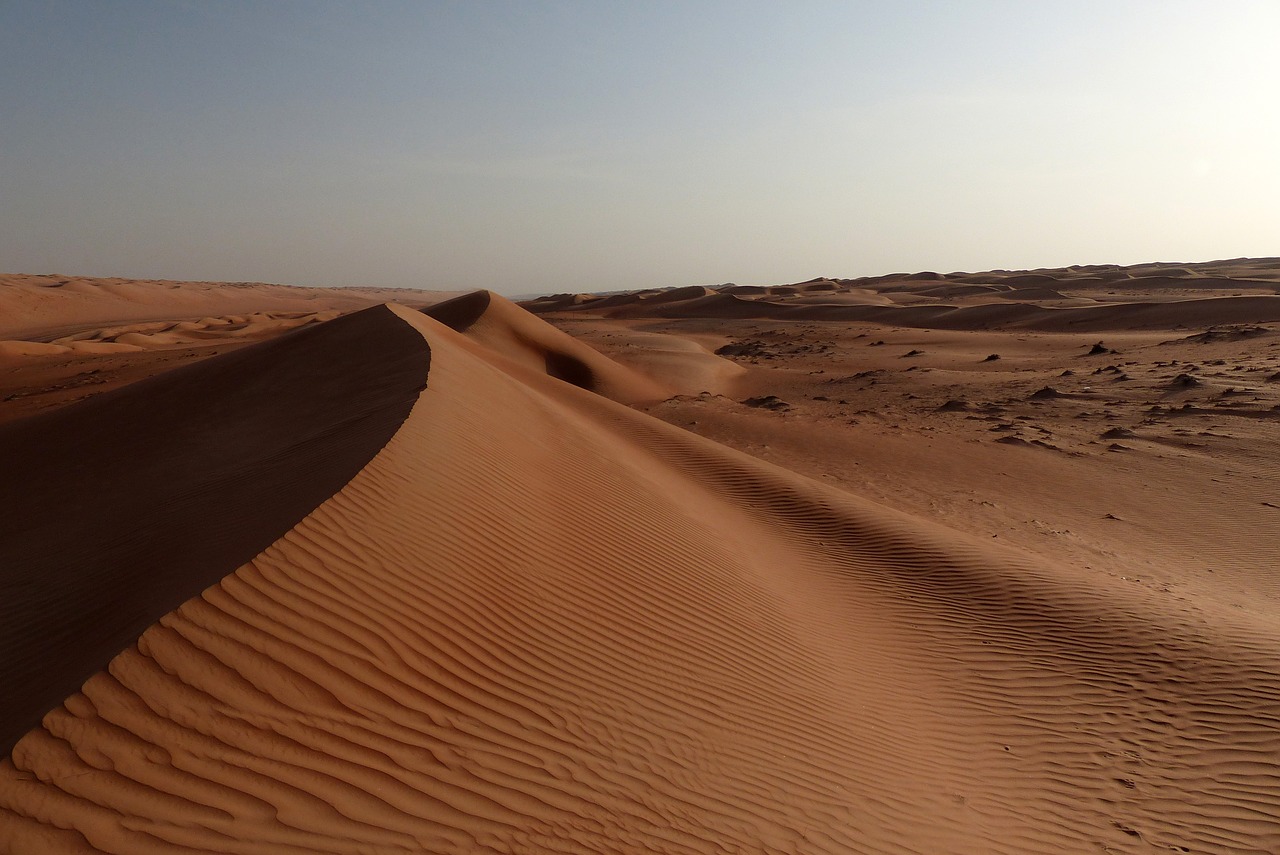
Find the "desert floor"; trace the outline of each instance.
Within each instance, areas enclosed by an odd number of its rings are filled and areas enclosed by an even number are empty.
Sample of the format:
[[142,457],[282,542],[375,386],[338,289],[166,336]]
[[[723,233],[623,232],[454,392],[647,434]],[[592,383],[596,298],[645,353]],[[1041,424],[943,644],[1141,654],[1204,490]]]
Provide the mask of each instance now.
[[468,295],[18,276],[0,277],[0,505],[0,674],[9,695],[0,707],[0,852],[455,852],[1276,853],[1280,843],[1280,260],[937,274],[542,298],[519,307],[485,291]]

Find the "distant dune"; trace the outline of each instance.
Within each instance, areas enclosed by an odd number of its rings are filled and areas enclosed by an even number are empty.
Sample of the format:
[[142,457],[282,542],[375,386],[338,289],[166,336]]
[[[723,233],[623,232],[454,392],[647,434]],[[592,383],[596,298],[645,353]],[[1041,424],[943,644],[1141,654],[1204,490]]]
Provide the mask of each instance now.
[[410,304],[439,301],[440,297],[431,292],[398,289],[350,288],[308,288],[258,283],[187,282],[157,280],[97,279],[51,275],[0,274],[0,303],[5,311],[0,317],[0,339],[55,338],[70,331],[83,334],[91,326],[117,326],[139,322],[196,320],[216,316],[289,312],[302,313],[363,308],[389,301]]
[[[887,853],[1280,852],[1279,591],[1256,557],[1274,548],[1267,507],[1275,330],[1260,325],[1149,334],[1146,325],[1190,323],[1204,302],[1247,300],[1260,313],[1276,297],[1260,284],[1252,295],[1109,307],[1024,306],[1041,312],[1104,312],[1135,327],[1101,341],[1062,331],[976,331],[1016,320],[1007,301],[951,307],[988,320],[938,332],[747,314],[744,307],[787,304],[777,293],[685,293],[610,303],[618,317],[596,318],[578,296],[537,301],[561,329],[486,291],[421,306],[387,305],[265,330],[259,342],[212,334],[131,351],[0,353],[5,404],[33,414],[0,423],[5,515],[0,521],[0,671],[11,692],[0,707],[0,853],[738,852]],[[1259,479],[1191,497],[1185,478],[1239,468],[1246,452]],[[792,293],[887,295],[887,286],[819,279]],[[959,300],[987,296],[933,273],[899,278]],[[1202,545],[1216,573],[1166,539],[1161,524]],[[1172,417],[1215,436],[1188,435],[1213,454],[1178,445]],[[866,306],[904,318],[948,308]],[[86,314],[63,337],[107,328]],[[1252,545],[1225,543],[1230,533],[1257,529]],[[1220,422],[1242,422],[1238,443]]]
[[1032,272],[922,273],[840,280],[818,279],[786,286],[723,286],[713,289],[697,287],[614,295],[593,300],[583,295],[556,295],[525,302],[525,307],[534,312],[576,312],[618,318],[772,319],[776,320],[864,322],[924,328],[965,330],[1020,329],[1051,331],[1090,331],[1180,328],[1188,325],[1280,321],[1280,259],[1240,259],[1196,265],[1144,265],[1106,271],[1089,268],[1067,268]]

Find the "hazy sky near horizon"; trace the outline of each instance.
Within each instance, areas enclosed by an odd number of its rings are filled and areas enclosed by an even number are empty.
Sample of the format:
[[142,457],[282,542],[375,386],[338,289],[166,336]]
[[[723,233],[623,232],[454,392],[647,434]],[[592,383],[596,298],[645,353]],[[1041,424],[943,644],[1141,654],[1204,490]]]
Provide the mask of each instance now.
[[205,2],[201,0],[5,0],[0,5],[0,270],[7,272],[455,289],[483,287],[510,294],[720,283],[769,283],[923,270],[945,271],[1280,255],[1280,3],[1274,0],[1049,2],[710,2]]

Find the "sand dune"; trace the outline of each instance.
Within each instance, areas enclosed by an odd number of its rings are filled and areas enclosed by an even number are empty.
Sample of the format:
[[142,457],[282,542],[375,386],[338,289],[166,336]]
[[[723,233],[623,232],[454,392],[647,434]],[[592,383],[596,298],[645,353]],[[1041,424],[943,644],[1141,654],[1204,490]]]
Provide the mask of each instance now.
[[164,374],[48,414],[0,426],[7,477],[0,482],[0,579],[6,595],[0,600],[0,685],[24,687],[22,692],[6,692],[0,711],[0,738],[6,748],[150,624],[266,547],[357,473],[396,430],[426,379],[427,348],[385,309],[375,308],[316,328]]
[[625,402],[656,400],[668,397],[671,391],[653,380],[602,356],[596,351],[530,314],[504,298],[489,291],[478,291],[439,304],[424,310],[427,314],[454,330],[483,345],[486,355],[515,362],[577,386]]
[[[44,680],[43,695],[4,707],[6,732],[22,736],[0,768],[0,852],[841,852],[887,853],[1272,852],[1280,848],[1279,620],[1256,602],[1267,574],[1222,564],[1224,579],[1182,580],[1178,595],[1078,561],[1065,537],[1036,552],[908,510],[892,493],[930,484],[938,517],[943,484],[1011,478],[1017,488],[1069,494],[1087,458],[1027,447],[902,437],[910,451],[860,459],[891,473],[876,501],[793,472],[852,465],[843,436],[888,450],[906,428],[876,420],[865,433],[832,431],[802,407],[767,412],[710,395],[648,405],[672,422],[696,413],[700,432],[735,423],[737,441],[765,435],[794,466],[785,469],[594,393],[631,398],[647,379],[612,360],[646,334],[699,342],[733,330],[744,390],[769,382],[829,392],[811,406],[836,409],[843,394],[896,414],[920,409],[921,430],[983,416],[1052,420],[1047,408],[1110,407],[1115,420],[1128,405],[1085,388],[1131,371],[1133,384],[1162,394],[1178,369],[1209,376],[1213,355],[1244,343],[1264,356],[1271,332],[1184,339],[1131,333],[1092,350],[1079,339],[929,333],[792,325],[737,338],[746,327],[678,324],[667,332],[573,320],[574,338],[483,292],[424,312],[393,306],[316,324],[0,429],[0,451],[24,467],[3,488],[22,514],[3,537],[6,607],[21,621],[5,640],[6,685]],[[1017,387],[1017,396],[939,407],[965,368],[979,382]],[[35,437],[82,445],[82,455],[35,461]],[[1251,609],[1195,592],[1222,582],[1256,594]],[[1075,366],[1053,399],[1033,396],[1050,364]],[[1146,498],[1118,496],[1109,525],[1133,525]],[[844,358],[876,362],[863,376],[825,373]],[[187,453],[186,437],[208,418],[208,445]],[[60,599],[83,573],[88,597]],[[894,404],[894,383],[909,383],[912,398]],[[66,637],[90,626],[80,650]],[[1211,382],[1186,394],[1222,394]]]
[[153,280],[103,279],[46,275],[0,274],[0,303],[6,310],[0,317],[0,339],[53,338],[95,326],[148,321],[170,321],[259,312],[315,312],[333,309],[350,311],[392,301],[421,306],[441,299],[435,293],[400,289],[344,288],[309,288],[258,283],[185,282]]
[[731,389],[733,379],[744,372],[739,365],[714,354],[689,338],[618,330],[611,334],[616,348],[612,358],[605,358],[597,351],[534,316],[504,298],[487,291],[477,291],[425,309],[424,313],[485,346],[485,357],[507,359],[623,403],[655,401],[677,394],[719,393]]
[[1103,273],[1085,268],[1013,273],[1006,271],[943,274],[927,272],[844,280],[818,279],[786,286],[723,286],[715,290],[692,288],[618,295],[600,300],[569,300],[562,296],[531,300],[524,306],[537,313],[576,312],[622,319],[740,319],[861,322],[934,329],[1019,329],[1043,331],[1093,331],[1178,328],[1183,326],[1280,321],[1280,264],[1275,258],[1185,266],[1143,265]]
[[[1131,301],[1070,308],[1055,308],[1014,301],[1017,297],[1009,295],[1006,302],[959,306],[933,304],[931,295],[899,295],[895,302],[907,305],[881,306],[835,301],[827,303],[777,303],[765,300],[747,300],[731,295],[718,295],[657,308],[643,302],[617,310],[611,316],[623,318],[773,319],[777,320],[865,322],[912,327],[962,330],[1007,328],[1046,331],[1093,331],[1178,328],[1194,324],[1218,324],[1280,321],[1280,297],[1270,295],[1253,297],[1223,297],[1167,302]],[[1045,292],[1037,292],[1032,299],[1043,299]],[[1062,296],[1054,292],[1050,299]]]
[[0,274],[0,423],[61,406],[151,375],[161,366],[172,368],[268,339],[288,330],[323,323],[340,315],[393,300],[421,308],[449,299],[457,293],[358,288],[319,289],[249,283],[180,282]]

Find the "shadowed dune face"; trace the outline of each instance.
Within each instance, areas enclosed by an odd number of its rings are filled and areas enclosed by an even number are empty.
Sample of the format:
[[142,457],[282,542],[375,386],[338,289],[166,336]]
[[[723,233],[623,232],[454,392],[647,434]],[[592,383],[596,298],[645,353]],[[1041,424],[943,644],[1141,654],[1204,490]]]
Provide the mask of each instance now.
[[466,294],[424,309],[423,313],[460,333],[464,333],[483,316],[490,306],[492,298],[491,292],[484,290]]
[[0,741],[7,750],[19,736],[160,617],[260,552],[353,477],[397,430],[426,381],[429,353],[423,339],[385,308],[374,308],[153,378],[44,415],[0,426],[0,456],[6,464],[0,483],[0,655]]
[[595,382],[595,377],[589,366],[581,360],[568,355],[554,352],[548,352],[545,357],[546,363],[546,371],[548,375],[585,389],[593,389]]

